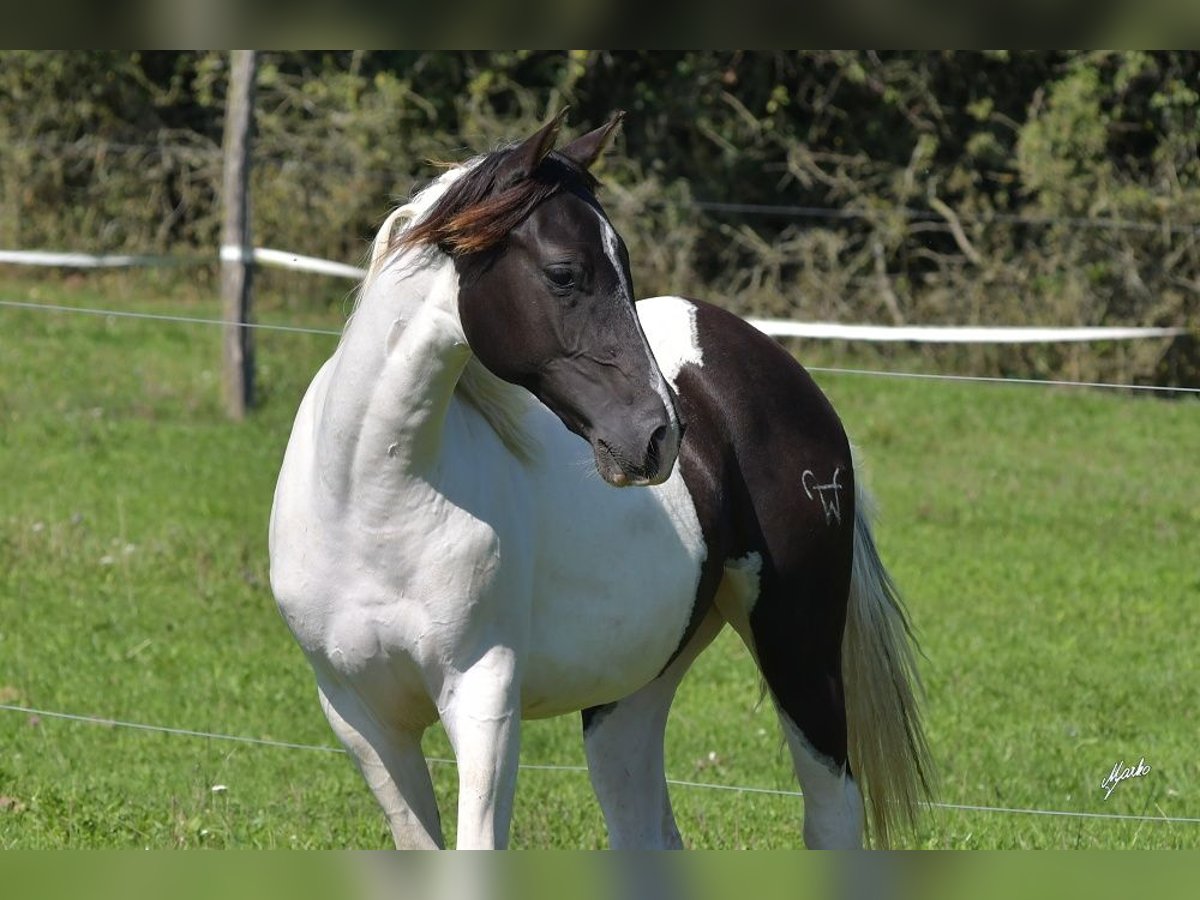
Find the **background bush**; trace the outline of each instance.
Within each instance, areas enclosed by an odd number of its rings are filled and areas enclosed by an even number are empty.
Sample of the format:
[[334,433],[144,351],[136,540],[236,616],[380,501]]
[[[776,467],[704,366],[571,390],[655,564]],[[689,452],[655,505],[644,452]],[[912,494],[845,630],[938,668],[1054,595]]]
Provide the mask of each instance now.
[[[1184,52],[534,52],[354,52],[263,53],[259,76],[252,215],[257,243],[355,262],[390,205],[431,176],[428,159],[457,159],[522,136],[566,103],[572,132],[595,126],[618,107],[629,111],[620,146],[605,162],[606,203],[630,247],[639,295],[679,292],[703,296],[745,313],[838,321],[929,324],[1194,325],[1200,303],[1198,123],[1200,56]],[[222,118],[228,59],[218,52],[8,52],[0,54],[0,247],[189,253],[216,258]],[[969,357],[974,370],[1194,383],[1200,368],[1193,340],[1105,345],[929,351]],[[331,291],[319,278],[274,278],[292,304],[320,303]],[[755,204],[792,207],[772,214],[743,208]]]

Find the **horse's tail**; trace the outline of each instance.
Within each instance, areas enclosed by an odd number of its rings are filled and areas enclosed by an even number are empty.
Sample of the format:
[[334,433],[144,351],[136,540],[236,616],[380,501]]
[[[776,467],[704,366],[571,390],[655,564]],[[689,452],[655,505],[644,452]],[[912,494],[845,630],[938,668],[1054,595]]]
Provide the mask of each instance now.
[[919,805],[932,797],[932,771],[929,751],[921,723],[918,705],[920,686],[915,657],[915,642],[898,590],[879,557],[871,528],[872,500],[860,483],[857,489],[852,577],[843,646],[843,672],[847,711],[849,760],[865,798],[869,834],[876,846],[888,847],[891,834],[899,827],[910,830],[915,826]]

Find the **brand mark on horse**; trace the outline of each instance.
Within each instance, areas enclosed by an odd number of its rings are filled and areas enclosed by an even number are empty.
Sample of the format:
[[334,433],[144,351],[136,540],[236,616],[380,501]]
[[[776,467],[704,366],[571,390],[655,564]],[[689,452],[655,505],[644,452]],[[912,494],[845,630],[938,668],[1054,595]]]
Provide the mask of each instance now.
[[840,496],[839,492],[842,487],[839,482],[840,474],[840,467],[835,469],[831,482],[824,484],[818,484],[816,474],[811,470],[805,470],[800,477],[808,499],[820,499],[825,515],[827,524],[835,521],[841,523]]

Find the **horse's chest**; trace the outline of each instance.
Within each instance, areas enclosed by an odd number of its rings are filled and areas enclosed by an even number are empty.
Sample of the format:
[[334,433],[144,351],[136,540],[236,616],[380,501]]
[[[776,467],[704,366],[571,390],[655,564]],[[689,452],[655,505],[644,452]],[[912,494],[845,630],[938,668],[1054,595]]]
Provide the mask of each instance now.
[[538,474],[516,469],[484,473],[475,458],[471,466],[443,465],[439,477],[341,510],[387,510],[386,518],[364,528],[356,515],[340,520],[333,510],[312,508],[314,492],[301,491],[303,509],[291,509],[291,492],[281,492],[280,538],[275,549],[281,582],[290,570],[300,575],[293,591],[277,583],[280,605],[302,646],[347,678],[384,683],[438,684],[445,670],[457,670],[496,642],[518,651],[524,716],[553,715],[621,698],[653,679],[676,651],[692,615],[705,548],[694,509],[679,471],[661,487],[614,489],[588,474],[580,447],[545,448],[556,464]]
[[557,527],[541,529],[534,579],[530,639],[523,685],[523,705],[528,716],[550,715],[621,698],[654,678],[676,651],[692,615],[705,548],[692,504],[678,474],[659,488],[615,490],[606,486],[584,489],[575,495],[574,515],[560,518]]

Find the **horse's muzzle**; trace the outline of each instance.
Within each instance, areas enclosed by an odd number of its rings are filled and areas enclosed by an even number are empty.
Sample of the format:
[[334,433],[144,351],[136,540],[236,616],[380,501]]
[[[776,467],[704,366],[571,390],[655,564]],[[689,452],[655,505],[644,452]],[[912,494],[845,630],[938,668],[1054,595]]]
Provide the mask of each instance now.
[[671,476],[679,451],[684,427],[672,418],[669,422],[655,426],[647,439],[636,452],[621,449],[618,445],[599,438],[592,440],[598,474],[609,484],[617,487],[658,485],[666,481]]

